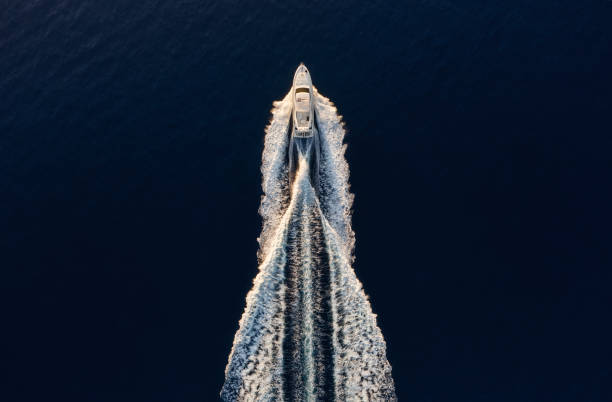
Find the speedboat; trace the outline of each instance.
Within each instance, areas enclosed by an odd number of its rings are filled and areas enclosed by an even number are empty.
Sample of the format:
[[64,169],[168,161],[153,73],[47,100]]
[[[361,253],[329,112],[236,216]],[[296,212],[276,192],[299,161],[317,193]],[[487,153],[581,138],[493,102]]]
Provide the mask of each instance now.
[[292,187],[297,168],[298,160],[301,158],[305,159],[309,165],[311,183],[318,195],[319,191],[319,171],[320,143],[319,134],[316,121],[315,102],[311,78],[308,70],[302,62],[297,69],[294,76],[292,90],[292,116],[290,124],[290,137],[288,154],[289,182]]

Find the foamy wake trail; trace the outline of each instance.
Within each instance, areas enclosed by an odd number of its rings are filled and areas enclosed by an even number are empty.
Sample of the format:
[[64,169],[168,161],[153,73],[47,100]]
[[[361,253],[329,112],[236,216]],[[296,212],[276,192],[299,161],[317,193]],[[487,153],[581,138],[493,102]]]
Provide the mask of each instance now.
[[226,369],[226,379],[220,396],[227,401],[396,401],[390,366],[386,358],[386,346],[365,293],[351,266],[354,241],[350,220],[350,212],[353,198],[349,191],[348,166],[344,158],[344,131],[341,120],[331,102],[317,93],[316,106],[321,142],[321,188],[318,198],[310,182],[307,160],[300,159],[293,187],[289,190],[286,160],[288,137],[287,130],[291,108],[289,95],[274,105],[271,122],[266,131],[262,168],[264,193],[260,210],[264,222],[260,239],[259,272],[247,297],[246,307],[240,322]]

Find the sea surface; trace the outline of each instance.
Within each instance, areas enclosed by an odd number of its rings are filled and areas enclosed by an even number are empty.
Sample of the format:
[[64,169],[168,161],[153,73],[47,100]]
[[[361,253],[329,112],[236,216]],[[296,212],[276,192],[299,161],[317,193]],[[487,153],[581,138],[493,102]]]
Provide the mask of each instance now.
[[273,102],[286,95],[299,62],[307,64],[315,86],[335,103],[346,124],[351,190],[355,195],[353,221],[356,238],[355,270],[370,298],[385,340],[399,401],[596,402],[612,400],[611,250],[612,48],[612,2],[607,0],[504,0],[320,1],[2,0],[0,4],[0,313],[2,335],[0,401],[217,401],[232,340],[257,268],[263,138]]

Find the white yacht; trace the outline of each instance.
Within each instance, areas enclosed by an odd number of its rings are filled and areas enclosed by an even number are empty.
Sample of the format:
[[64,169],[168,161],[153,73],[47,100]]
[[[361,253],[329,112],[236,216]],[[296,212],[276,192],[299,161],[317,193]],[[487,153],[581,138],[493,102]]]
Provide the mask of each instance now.
[[312,81],[308,70],[304,64],[300,64],[295,73],[293,83],[293,102],[294,104],[292,116],[293,120],[293,136],[302,138],[312,137],[314,129],[314,109],[312,96]]
[[316,119],[315,101],[310,73],[306,67],[302,62],[296,70],[293,81],[292,94],[292,117],[290,121],[290,138],[288,156],[289,181],[291,186],[293,183],[299,158],[304,158],[309,165],[311,182],[317,194],[319,193],[319,173],[320,143],[319,134]]

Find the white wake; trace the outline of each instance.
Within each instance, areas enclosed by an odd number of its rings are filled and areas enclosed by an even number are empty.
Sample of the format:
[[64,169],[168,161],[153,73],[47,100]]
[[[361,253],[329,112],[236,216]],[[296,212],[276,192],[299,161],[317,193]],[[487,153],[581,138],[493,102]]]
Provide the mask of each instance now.
[[288,126],[291,109],[290,95],[274,104],[271,121],[267,129],[262,160],[263,196],[260,209],[264,226],[260,235],[259,272],[250,291],[229,358],[221,397],[226,401],[307,401],[326,400],[349,401],[396,401],[390,366],[386,358],[386,346],[366,295],[352,268],[354,236],[351,226],[351,209],[353,197],[349,190],[349,169],[345,158],[344,131],[341,119],[332,103],[315,91],[315,104],[321,144],[320,176],[321,186],[318,197],[310,182],[307,160],[300,158],[294,184],[290,189],[287,168]]

